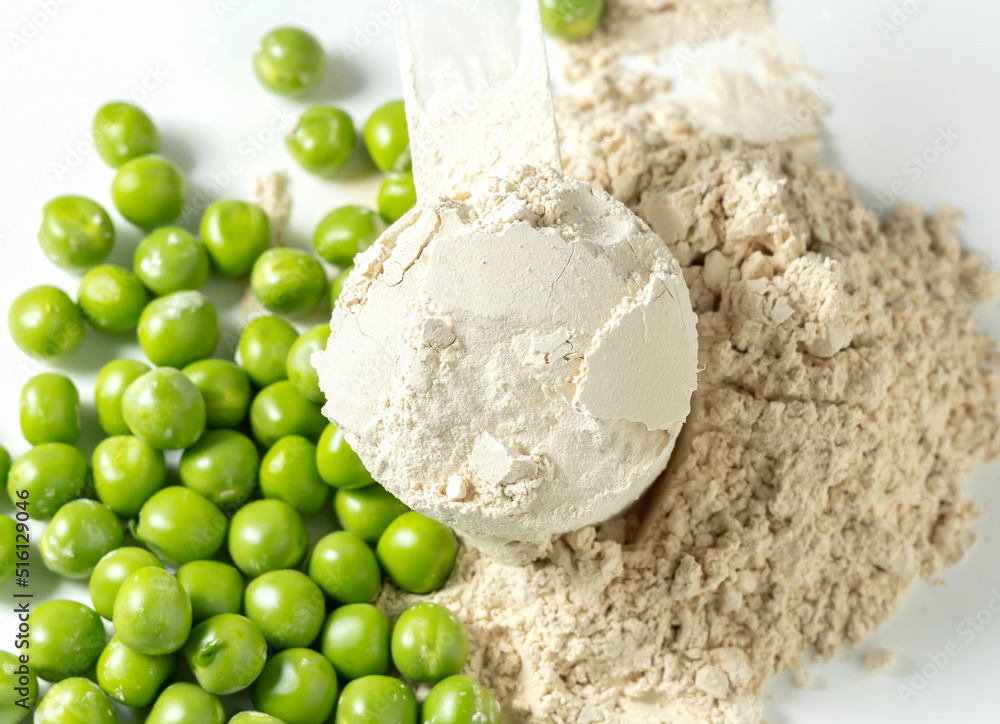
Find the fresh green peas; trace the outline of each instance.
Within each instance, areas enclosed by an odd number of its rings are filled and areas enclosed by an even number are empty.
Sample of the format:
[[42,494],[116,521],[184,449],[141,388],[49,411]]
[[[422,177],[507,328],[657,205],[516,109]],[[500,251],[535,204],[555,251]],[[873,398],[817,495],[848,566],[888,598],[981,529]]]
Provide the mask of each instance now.
[[81,496],[86,486],[89,470],[85,456],[78,449],[63,443],[45,443],[31,449],[22,455],[12,464],[6,487],[13,503],[27,502],[27,511],[32,518],[42,520],[51,518],[61,506]]
[[269,218],[260,206],[247,202],[229,199],[222,199],[211,204],[204,213],[201,224],[201,235],[212,262],[220,276],[236,279],[249,273],[257,259],[270,245],[271,232]]
[[25,654],[17,655],[0,650],[0,724],[18,724],[34,707],[37,701],[38,693],[37,678],[28,663],[29,657]]
[[486,688],[470,677],[461,675],[453,675],[436,684],[423,702],[421,724],[501,724],[502,719],[501,707],[492,693]]
[[115,600],[112,620],[116,635],[123,644],[134,651],[149,655],[166,655],[179,650],[185,643],[191,630],[192,619],[191,604],[186,592],[174,576],[164,569],[152,566],[140,569],[129,576],[122,584]]
[[340,271],[333,280],[330,287],[329,301],[331,309],[335,306],[337,300],[340,296],[346,283],[347,279],[354,267],[353,265],[349,265]]
[[0,484],[6,484],[12,463],[10,453],[0,444]]
[[268,643],[276,649],[308,647],[316,640],[322,628],[325,615],[325,599],[318,585],[304,574],[295,570],[276,570],[265,573],[251,582],[246,589],[245,604],[247,617],[259,626]]
[[78,303],[83,316],[90,325],[99,331],[110,333],[126,332],[135,328],[142,312],[148,301],[148,295],[140,279],[130,271],[121,267],[105,263],[90,270],[82,279],[78,291]]
[[318,373],[311,363],[313,353],[324,350],[331,332],[329,324],[325,323],[316,326],[301,335],[291,347],[286,363],[286,371],[289,379],[308,400],[322,405],[325,401],[325,397],[319,385]]
[[137,515],[146,501],[166,485],[167,471],[163,452],[132,436],[124,435],[105,438],[95,449],[92,458],[94,488],[98,499],[122,518],[131,518]]
[[604,7],[604,0],[540,0],[540,11],[543,28],[550,35],[561,40],[572,41],[582,40],[592,34],[600,22]]
[[312,107],[304,112],[291,132],[286,139],[286,147],[294,159],[308,172],[323,177],[331,177],[345,164],[356,144],[356,136],[352,119],[347,113],[340,109],[327,106]]
[[244,581],[239,571],[231,565],[215,561],[205,560],[197,560],[182,565],[176,572],[177,579],[188,594],[192,607],[193,622],[197,624],[214,616],[225,613],[240,613],[244,593]]
[[385,616],[380,610],[371,604],[361,603],[342,606],[331,613],[325,625],[321,644],[322,652],[331,662],[340,677],[346,681],[372,675],[384,674],[388,670],[390,658],[390,643],[389,626]]
[[207,282],[210,272],[209,257],[204,244],[184,229],[174,226],[169,226],[154,230],[137,246],[134,257],[134,269],[144,285],[155,295],[162,296],[180,291],[200,289]]
[[273,570],[298,568],[308,553],[309,537],[302,516],[291,506],[279,500],[260,500],[251,503],[238,510],[231,521],[228,537],[228,550],[235,565],[246,575],[259,576]]
[[147,114],[137,106],[121,101],[107,103],[101,107],[94,118],[93,127],[93,135],[95,148],[105,163],[113,168],[117,168],[129,161],[144,155],[156,153],[160,150],[161,140],[157,127]]
[[372,210],[358,205],[347,205],[333,210],[321,220],[315,231],[313,240],[317,254],[327,262],[342,267],[350,265],[357,254],[368,249],[383,231],[385,226],[380,216]]
[[48,569],[65,578],[75,579],[89,576],[99,561],[108,553],[120,547],[124,537],[124,531],[120,520],[108,506],[92,500],[77,500],[67,503],[58,510],[42,534],[40,545],[42,560]]
[[252,689],[252,697],[255,708],[262,712],[277,717],[288,724],[323,724],[333,712],[337,699],[338,685],[335,671],[329,661],[319,653],[306,648],[292,648],[279,652],[268,660]]
[[33,724],[67,724],[67,722],[78,722],[88,724],[117,724],[118,719],[110,700],[97,684],[85,678],[72,676],[53,685],[43,698],[34,715]]
[[199,292],[190,290],[177,292],[155,299],[143,310],[138,326],[138,337],[143,350],[152,362],[159,366],[180,368],[195,361],[211,357],[219,342],[220,332],[217,314],[211,302]]
[[417,197],[412,173],[404,173],[400,174],[392,174],[387,177],[379,190],[377,203],[380,216],[388,224],[394,223],[410,210],[416,203]]
[[304,514],[316,513],[326,501],[329,489],[320,476],[316,466],[316,445],[301,436],[291,435],[279,439],[266,453],[260,466],[260,485],[265,498],[271,498],[281,500],[291,505]]
[[292,382],[285,380],[270,384],[258,393],[251,405],[250,418],[252,431],[257,440],[262,446],[269,447],[283,437],[290,435],[299,435],[311,440],[318,439],[327,423],[322,414],[320,406],[306,399]]
[[261,84],[268,90],[277,94],[291,96],[304,94],[316,88],[321,82],[325,74],[327,59],[322,47],[315,37],[306,31],[295,27],[282,27],[273,30],[263,37],[254,53],[254,70]]
[[89,583],[89,591],[94,608],[100,616],[107,620],[112,620],[115,600],[121,586],[130,575],[143,568],[150,567],[164,568],[163,563],[154,555],[145,549],[134,547],[122,547],[108,553],[99,561],[92,574]]
[[122,397],[121,405],[123,417],[130,431],[137,437],[153,447],[160,449],[177,449],[189,447],[199,438],[205,428],[206,416],[205,403],[199,390],[191,380],[179,370],[167,367],[163,367],[146,373],[130,384]]
[[118,359],[108,363],[102,369],[97,378],[95,388],[95,404],[99,423],[103,431],[109,436],[130,434],[130,430],[124,419],[121,408],[122,398],[127,387],[134,381],[150,370],[149,366],[142,362],[129,359]]
[[371,545],[375,545],[390,523],[410,509],[377,483],[360,488],[336,491],[333,503],[334,512],[338,523],[342,529],[352,533]]
[[38,237],[41,248],[50,261],[63,268],[73,271],[82,270],[100,263],[107,257],[114,243],[115,231],[111,220],[106,211],[98,203],[88,198],[70,195],[54,198],[43,207],[43,218]]
[[158,698],[145,721],[145,724],[226,724],[226,711],[220,699],[216,696],[191,683],[179,682],[167,687]]
[[436,683],[459,672],[466,662],[469,651],[468,637],[462,624],[452,612],[438,604],[423,601],[408,608],[398,619],[391,635],[391,652],[393,661],[400,673],[416,683]]
[[237,714],[231,718],[228,724],[286,724],[282,720],[264,713],[246,711]]
[[264,308],[271,312],[289,315],[295,315],[310,312],[319,304],[326,290],[326,275],[319,261],[304,251],[286,247],[277,247],[266,250],[254,263],[251,275],[251,289]]
[[317,448],[317,464],[320,475],[327,484],[342,490],[361,488],[372,484],[373,479],[358,456],[344,439],[342,431],[331,422],[325,428],[320,438]]
[[80,438],[80,414],[79,395],[73,382],[66,376],[53,373],[44,373],[35,376],[26,382],[20,393],[20,422],[22,433],[27,441],[33,445],[58,442],[74,445]]
[[36,359],[52,362],[58,362],[72,355],[82,344],[85,332],[84,318],[76,305],[65,292],[51,285],[40,285],[24,291],[13,301],[8,314],[8,324],[13,340],[22,351]]
[[182,370],[198,387],[205,401],[207,426],[211,428],[229,428],[236,427],[244,421],[249,409],[251,397],[250,381],[246,372],[234,363],[227,360],[213,359],[207,359],[193,362]]
[[221,695],[233,693],[249,686],[258,676],[264,666],[267,653],[267,644],[258,626],[248,618],[235,614],[225,613],[211,617],[194,628],[184,649],[185,657],[200,686],[210,693]]
[[229,507],[242,504],[252,495],[256,484],[260,459],[256,446],[250,439],[241,433],[230,430],[213,430],[205,433],[200,440],[183,452],[179,467],[179,476],[183,485],[197,492],[218,506]]
[[377,547],[378,559],[386,573],[399,588],[413,593],[426,594],[438,589],[447,581],[456,560],[458,547],[456,538],[448,527],[415,511],[411,511],[396,518],[387,528],[380,538]]
[[[6,516],[0,516],[0,587],[13,576],[16,570],[18,537],[18,523]],[[27,538],[22,535],[22,544],[26,544]]]
[[29,615],[31,665],[38,678],[53,682],[80,675],[96,662],[105,645],[106,635],[100,616],[92,609],[74,601],[56,599],[46,601],[36,606]]
[[372,675],[350,681],[341,693],[338,701],[335,724],[381,724],[391,722],[395,724],[417,724],[417,703],[413,691],[405,682],[393,677],[378,675]]
[[308,575],[335,601],[346,604],[371,602],[377,595],[382,585],[382,576],[375,556],[367,545],[357,537],[343,531],[337,531],[326,536],[317,543],[308,564]]
[[150,154],[128,161],[119,168],[112,184],[111,191],[113,202],[122,216],[135,225],[145,228],[151,228],[168,224],[178,217],[183,209],[187,192],[186,181],[177,166],[162,156]]
[[286,365],[287,357],[292,345],[299,336],[297,331],[287,322],[279,317],[268,315],[254,318],[242,332],[239,344],[240,363],[256,386],[263,388],[287,378]]
[[117,637],[113,637],[101,654],[97,663],[96,678],[102,690],[111,698],[127,706],[139,708],[149,706],[174,672],[176,668],[177,658],[175,654],[152,656],[133,651],[124,645]]
[[395,100],[382,105],[371,114],[364,129],[364,140],[369,153],[376,165],[384,172],[406,172],[411,170],[411,162],[407,122],[403,100]]
[[134,532],[135,536],[166,562],[180,565],[191,561],[212,558],[225,541],[227,520],[218,507],[201,495],[185,487],[171,486],[158,491],[142,506]]

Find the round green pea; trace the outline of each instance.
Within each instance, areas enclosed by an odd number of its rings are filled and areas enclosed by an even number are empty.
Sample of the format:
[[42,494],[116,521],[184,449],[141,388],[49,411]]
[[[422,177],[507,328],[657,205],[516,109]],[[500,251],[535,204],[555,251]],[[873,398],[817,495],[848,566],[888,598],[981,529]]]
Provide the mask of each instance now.
[[350,265],[357,254],[366,250],[372,245],[385,228],[383,221],[375,211],[359,205],[347,205],[333,210],[322,219],[316,229],[313,238],[315,250],[319,256],[329,263],[342,267]]
[[217,615],[227,613],[235,614],[240,612],[244,594],[244,583],[242,575],[235,567],[221,562],[206,560],[196,560],[183,565],[176,571],[176,578],[188,594],[192,607],[193,622],[198,623]]
[[138,324],[139,342],[148,358],[157,366],[181,368],[195,361],[211,357],[217,347],[220,336],[219,322],[214,306],[202,293],[190,290],[177,292],[158,298],[149,303],[143,311]]
[[261,388],[283,380],[287,379],[286,363],[289,352],[299,333],[286,321],[277,316],[265,315],[253,319],[242,332],[239,344],[240,362],[254,384]]
[[309,537],[302,516],[291,506],[282,501],[265,499],[253,502],[238,510],[231,521],[228,537],[228,550],[235,565],[246,575],[259,576],[273,570],[298,568],[308,553]]
[[314,353],[325,349],[331,332],[329,324],[325,323],[316,326],[301,335],[291,347],[286,363],[286,370],[288,378],[306,398],[313,402],[321,404],[325,403],[325,397],[319,385],[318,374],[311,362],[311,358]]
[[459,672],[465,664],[469,653],[468,637],[462,624],[452,612],[438,604],[423,601],[408,608],[397,620],[391,636],[391,653],[394,664],[401,673],[412,681],[420,683],[436,683]]
[[136,158],[125,163],[118,170],[112,184],[111,193],[114,204],[123,217],[139,227],[151,228],[168,224],[178,217],[183,209],[188,188],[183,176],[175,164],[162,156],[151,154]]
[[331,177],[345,164],[356,144],[356,135],[352,119],[347,113],[340,109],[328,106],[319,106],[308,109],[301,115],[292,131],[286,138],[286,147],[291,155],[304,170],[322,177]]
[[326,501],[330,489],[320,477],[316,465],[316,446],[304,437],[291,435],[279,439],[265,454],[260,467],[260,484],[264,497],[281,500],[291,505],[303,514],[317,513]]
[[115,231],[111,220],[106,211],[97,202],[82,196],[67,195],[54,198],[44,206],[42,223],[38,233],[38,238],[41,248],[48,259],[60,267],[73,271],[82,270],[100,263],[107,257],[114,243]]
[[240,425],[245,419],[249,409],[251,397],[250,381],[247,372],[231,361],[218,359],[207,359],[193,362],[182,370],[195,384],[201,392],[206,406],[206,419],[208,428],[231,428]]
[[191,604],[186,592],[174,576],[162,568],[150,566],[140,569],[133,573],[122,583],[114,603],[112,619],[116,635],[124,645],[136,652],[151,655],[166,655],[179,650],[185,643],[191,630],[192,619]]
[[182,484],[200,494],[218,506],[229,507],[242,504],[250,497],[256,486],[260,458],[256,447],[250,439],[241,433],[230,430],[212,430],[207,432],[194,444],[184,451],[179,466],[179,476]]
[[385,615],[375,606],[365,603],[344,605],[331,613],[323,630],[321,646],[322,653],[329,659],[340,677],[345,680],[357,679],[365,676],[385,674],[388,670],[390,659],[390,643],[389,626]]
[[135,536],[166,562],[180,565],[191,561],[212,558],[225,541],[227,520],[217,506],[201,495],[185,487],[171,486],[158,491],[142,506],[134,532]]
[[101,689],[112,699],[128,706],[139,708],[149,706],[174,672],[176,668],[177,658],[175,654],[152,656],[133,651],[124,645],[117,637],[113,637],[101,654],[97,662],[96,677]]
[[335,724],[413,724],[417,724],[417,704],[415,696],[409,685],[397,678],[379,675],[372,675],[350,681],[345,687],[338,700]]
[[317,448],[317,464],[320,475],[327,484],[342,490],[360,488],[373,484],[373,479],[361,460],[345,440],[342,431],[331,422],[325,428],[319,440]]
[[308,575],[333,599],[341,604],[364,603],[371,602],[377,595],[382,585],[382,576],[375,556],[368,545],[352,534],[342,531],[337,531],[324,537],[316,545],[308,563]]
[[257,678],[264,666],[267,654],[267,644],[258,626],[248,618],[235,614],[225,613],[211,617],[194,628],[184,649],[185,657],[200,686],[210,693],[221,695],[233,693],[247,687]]
[[140,361],[128,359],[118,359],[108,363],[102,369],[97,378],[95,388],[95,404],[99,424],[105,433],[110,436],[130,434],[130,430],[124,419],[122,411],[122,399],[128,386],[137,379],[150,370],[149,366]]
[[[0,651],[0,724],[18,724],[35,706],[38,696],[38,688],[37,679],[29,663],[29,658],[27,654],[16,655],[5,651]],[[25,656],[24,661],[19,656]]]
[[61,361],[73,354],[82,344],[85,333],[85,324],[83,316],[78,307],[65,292],[51,285],[40,285],[22,292],[12,303],[8,315],[8,326],[15,344],[25,353],[36,359],[53,362]]
[[130,431],[137,437],[153,447],[160,449],[178,449],[188,447],[198,440],[205,428],[206,412],[204,400],[197,386],[179,370],[167,366],[145,373],[130,384],[123,395],[121,404],[123,417]]
[[66,376],[54,373],[42,373],[28,380],[22,388],[20,395],[20,422],[22,433],[27,441],[33,445],[58,442],[73,445],[80,439],[80,414],[79,395],[73,382]]
[[413,593],[426,594],[438,589],[446,582],[454,566],[458,549],[457,541],[452,531],[446,526],[415,511],[411,511],[396,518],[386,529],[378,541],[377,548],[378,560],[392,581],[401,589]]
[[34,715],[33,724],[66,724],[70,723],[93,724],[117,724],[118,719],[110,700],[96,683],[81,677],[72,677],[59,682],[51,687],[40,703]]
[[92,269],[82,278],[78,291],[78,301],[83,317],[96,330],[109,333],[119,333],[132,330],[137,326],[140,316],[148,301],[148,294],[140,279],[130,271],[121,267],[105,263]]
[[319,304],[326,291],[326,277],[322,265],[318,260],[302,250],[285,247],[276,247],[265,250],[254,264],[251,275],[251,287],[257,299],[265,309],[271,312],[289,315],[295,315],[310,312]]
[[0,484],[6,484],[11,467],[12,461],[10,454],[7,449],[0,445]]
[[365,487],[354,489],[338,490],[334,496],[333,507],[336,519],[341,528],[357,536],[370,545],[375,545],[388,526],[397,518],[408,511],[408,507],[376,482]]
[[318,439],[327,423],[319,405],[306,399],[292,382],[284,380],[269,385],[260,391],[251,404],[250,417],[252,431],[258,442],[265,447],[269,447],[283,437],[290,435],[299,435],[310,440]]
[[378,168],[386,172],[408,172],[411,168],[411,162],[408,131],[404,102],[399,99],[384,104],[375,110],[367,120],[364,131],[364,140],[369,153]]
[[323,593],[314,581],[298,570],[276,570],[265,573],[251,582],[246,589],[245,604],[247,617],[259,626],[267,642],[276,649],[308,647],[317,639],[322,628],[325,615],[325,600]]
[[551,36],[561,40],[572,41],[582,40],[592,34],[596,29],[602,17],[604,6],[604,0],[540,0],[540,10],[542,25],[545,31]]
[[286,724],[283,721],[275,717],[259,712],[246,711],[237,714],[231,718],[228,724]]
[[252,689],[252,698],[255,709],[276,717],[289,724],[323,724],[332,714],[337,701],[338,685],[336,674],[330,662],[319,653],[306,648],[292,648],[279,652],[268,660]]
[[421,724],[502,724],[502,716],[501,707],[492,693],[486,688],[470,677],[461,675],[453,675],[443,680],[434,686],[423,703]]
[[387,177],[380,188],[378,195],[378,206],[379,214],[386,223],[391,224],[397,221],[415,205],[417,200],[416,192],[412,173],[405,173],[401,174],[392,174]]
[[[16,570],[18,547],[18,533],[24,534],[28,532],[25,524],[20,524],[22,526],[19,531],[19,524],[12,519],[6,516],[0,516],[0,587],[13,577]],[[27,545],[27,537],[22,534],[21,545]]]
[[92,458],[94,488],[98,499],[118,515],[124,518],[131,518],[137,515],[146,501],[166,485],[167,471],[163,452],[133,436],[124,435],[105,438],[95,449]]
[[7,482],[9,496],[14,503],[27,503],[27,511],[32,518],[42,520],[51,518],[61,506],[81,496],[87,484],[89,470],[86,458],[78,449],[63,443],[47,443],[33,447],[22,455],[12,464]]
[[271,232],[269,218],[260,206],[247,202],[229,199],[223,199],[213,203],[206,209],[201,222],[200,233],[212,262],[219,275],[228,278],[236,278],[249,274],[257,258],[270,246]]
[[137,246],[134,257],[134,268],[140,280],[154,295],[162,296],[180,291],[200,289],[207,282],[210,272],[209,257],[204,244],[184,229],[173,225],[154,230]]
[[104,162],[113,168],[117,168],[129,161],[144,155],[156,153],[160,150],[161,140],[157,127],[147,114],[140,108],[127,102],[115,101],[106,104],[99,109],[93,121],[93,135],[95,147]]
[[100,616],[92,609],[74,601],[57,599],[46,601],[36,606],[27,617],[30,634],[30,659],[32,669],[39,678],[53,682],[80,675],[94,665],[105,645],[106,635]]
[[334,308],[337,300],[340,296],[346,283],[347,279],[354,267],[353,265],[349,265],[339,272],[332,282],[330,287],[329,302],[331,308]]
[[146,719],[144,724],[225,724],[227,716],[223,704],[217,696],[206,691],[197,685],[184,682],[178,682],[168,687],[161,693]]
[[280,95],[294,96],[306,93],[316,88],[321,82],[325,74],[327,59],[322,47],[315,37],[306,31],[295,27],[279,27],[264,36],[257,47],[254,56],[254,70],[260,82],[267,90]]
[[136,547],[122,547],[108,553],[99,561],[92,574],[89,583],[89,592],[94,608],[100,616],[107,620],[112,620],[114,604],[119,590],[126,579],[138,570],[148,567],[164,568],[163,564],[155,555],[144,549]]
[[108,553],[122,546],[124,531],[120,520],[109,507],[96,501],[82,499],[67,503],[58,510],[41,536],[40,545],[41,556],[46,568],[65,578],[75,579],[89,576],[99,561]]

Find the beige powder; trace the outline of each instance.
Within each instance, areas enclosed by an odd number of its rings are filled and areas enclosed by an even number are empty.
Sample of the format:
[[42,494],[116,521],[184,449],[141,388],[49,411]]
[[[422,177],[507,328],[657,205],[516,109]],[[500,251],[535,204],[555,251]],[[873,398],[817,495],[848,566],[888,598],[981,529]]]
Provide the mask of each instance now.
[[881,672],[889,672],[894,669],[898,661],[898,656],[894,651],[883,649],[874,649],[867,652],[864,661],[865,668],[872,671]]

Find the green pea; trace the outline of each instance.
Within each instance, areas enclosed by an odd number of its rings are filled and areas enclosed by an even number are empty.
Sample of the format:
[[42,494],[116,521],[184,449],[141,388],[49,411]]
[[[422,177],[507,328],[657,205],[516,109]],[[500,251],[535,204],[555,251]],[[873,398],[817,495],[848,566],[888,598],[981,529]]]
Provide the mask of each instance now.
[[334,497],[333,506],[336,519],[341,528],[357,536],[370,545],[375,545],[388,526],[397,518],[408,511],[408,507],[376,482],[365,487],[354,489],[338,490]]
[[123,417],[130,431],[137,437],[153,447],[160,449],[177,449],[189,447],[199,438],[205,428],[206,414],[205,404],[200,392],[193,382],[179,370],[164,366],[146,373],[130,384],[123,395],[121,404]]
[[372,245],[385,228],[383,221],[375,211],[359,205],[346,205],[333,210],[322,219],[316,229],[313,238],[315,250],[320,257],[329,263],[342,267],[350,265],[357,254],[366,250]]
[[185,487],[169,486],[155,493],[142,507],[134,533],[136,537],[166,562],[180,565],[191,561],[212,558],[225,541],[227,520],[218,507],[201,495]]
[[252,698],[255,708],[262,712],[277,717],[288,724],[323,724],[333,712],[337,699],[338,685],[335,671],[329,661],[317,652],[303,648],[292,648],[279,652],[268,660],[260,676],[253,685]]
[[264,497],[281,500],[291,505],[304,514],[316,513],[326,501],[330,489],[320,477],[316,465],[316,446],[308,440],[300,436],[292,435],[279,439],[266,453],[260,466],[260,483]]
[[304,251],[286,247],[277,247],[266,250],[254,263],[251,275],[251,287],[257,299],[265,309],[271,312],[289,315],[307,313],[315,309],[323,297],[326,289],[326,275],[319,261]]
[[94,665],[105,645],[106,635],[100,616],[92,609],[74,601],[57,599],[46,601],[36,606],[27,617],[30,634],[30,658],[32,668],[39,678],[53,682],[80,675]]
[[220,336],[219,322],[214,306],[204,295],[196,291],[180,291],[155,299],[144,309],[138,324],[139,342],[147,356],[155,365],[180,368],[195,361],[211,357],[217,347]]
[[376,557],[365,543],[352,534],[342,531],[337,531],[326,536],[319,541],[313,551],[308,564],[308,575],[335,601],[345,604],[370,602],[376,597],[381,587],[382,578]]
[[335,724],[413,724],[417,724],[417,703],[413,691],[405,682],[393,677],[377,675],[373,675],[353,680],[347,684],[341,694],[338,703]]
[[109,264],[96,266],[84,276],[78,290],[78,303],[83,316],[90,325],[99,331],[110,333],[119,333],[132,330],[137,326],[140,316],[148,301],[148,295],[140,279],[130,271],[121,267]]
[[417,198],[412,172],[401,174],[392,174],[385,179],[378,193],[378,206],[379,214],[386,223],[390,224],[394,223],[410,210],[416,204]]
[[240,362],[254,384],[261,388],[283,380],[287,379],[286,365],[287,357],[292,345],[299,336],[297,331],[287,322],[279,317],[268,315],[254,318],[242,332],[239,344]]
[[388,671],[390,655],[389,625],[384,614],[375,606],[365,603],[359,603],[342,606],[331,613],[324,628],[321,645],[322,652],[331,662],[340,677],[345,680],[357,679],[366,676],[383,674]]
[[292,382],[284,380],[268,385],[258,393],[251,405],[250,420],[254,436],[262,446],[269,447],[283,437],[290,435],[299,435],[310,440],[318,439],[327,423],[322,414],[320,406],[306,399]]
[[237,278],[249,273],[257,259],[270,245],[271,231],[269,218],[260,206],[247,202],[229,199],[222,199],[211,204],[204,213],[201,224],[201,235],[212,262],[219,275],[228,278]]
[[150,567],[164,568],[163,564],[155,555],[144,549],[135,547],[122,547],[107,554],[99,561],[90,578],[89,591],[94,608],[101,617],[110,621],[113,616],[114,603],[121,586],[130,575],[143,568]]
[[218,506],[229,507],[240,505],[250,497],[256,486],[260,458],[256,447],[250,439],[239,432],[228,430],[213,430],[205,433],[200,440],[184,451],[179,466],[179,476],[183,485],[197,492]]
[[151,655],[166,655],[179,650],[184,644],[191,630],[192,617],[190,601],[185,591],[173,575],[161,568],[152,566],[137,570],[122,583],[114,603],[112,622],[116,635],[124,645],[136,652]]
[[151,228],[168,224],[178,217],[183,209],[187,192],[186,181],[177,166],[162,156],[150,154],[128,161],[119,168],[112,184],[111,193],[114,204],[123,217],[135,225],[145,228]]
[[22,387],[20,397],[20,422],[22,433],[27,441],[33,445],[58,442],[74,445],[80,438],[80,414],[79,395],[73,382],[66,376],[53,373],[43,373],[32,378]]
[[246,589],[245,604],[247,617],[260,627],[267,642],[276,649],[308,647],[317,639],[322,628],[325,615],[325,599],[321,590],[307,575],[295,570],[276,570],[265,573],[251,582]]
[[604,0],[540,0],[540,11],[543,29],[550,35],[561,40],[572,41],[582,40],[592,34],[596,29],[602,17],[604,6]]
[[96,447],[92,457],[94,487],[98,499],[122,518],[131,518],[137,515],[146,501],[166,485],[167,471],[163,452],[132,436],[124,435],[107,438]]
[[147,114],[137,106],[121,101],[107,103],[101,107],[94,118],[93,127],[93,135],[95,148],[105,163],[113,168],[117,168],[129,161],[144,155],[156,153],[160,150],[161,142],[157,127]]
[[501,707],[492,693],[486,688],[470,677],[461,675],[453,675],[435,685],[423,703],[421,724],[502,724],[502,716]]
[[184,229],[173,225],[154,230],[137,246],[134,257],[134,269],[144,285],[155,295],[162,296],[180,291],[200,289],[207,282],[210,272],[209,257],[204,244]]
[[250,381],[246,372],[234,363],[227,360],[213,359],[206,359],[192,363],[182,370],[198,387],[205,401],[207,426],[211,428],[231,428],[240,425],[245,419],[249,409],[251,397]]
[[306,31],[295,27],[280,27],[270,32],[262,38],[254,54],[254,70],[260,82],[267,90],[280,95],[294,96],[306,93],[316,88],[321,82],[325,74],[327,59],[322,47],[315,37]]
[[334,308],[337,300],[340,296],[342,292],[348,277],[355,266],[349,265],[339,272],[332,282],[330,288],[330,293],[329,300],[331,308]]
[[51,687],[43,698],[34,715],[34,724],[66,724],[70,722],[78,722],[88,724],[117,724],[118,719],[111,702],[97,684],[81,677],[72,677],[58,683]]
[[48,285],[40,285],[27,290],[16,297],[9,310],[8,325],[13,341],[23,352],[36,359],[57,362],[71,356],[82,344],[85,332],[84,319],[76,304],[61,289]]
[[175,654],[152,656],[133,651],[124,645],[117,637],[113,637],[98,659],[96,674],[97,681],[103,691],[112,699],[128,706],[139,708],[151,705],[160,691],[176,670],[177,658]]
[[176,572],[177,579],[188,594],[192,607],[193,622],[198,623],[217,615],[227,613],[235,614],[240,612],[244,593],[244,583],[242,575],[235,567],[221,562],[206,560],[197,560],[182,565]]
[[197,685],[184,682],[180,682],[171,685],[160,695],[145,720],[145,724],[226,724],[226,711],[220,699],[215,695],[205,691]]
[[273,570],[298,568],[308,553],[309,537],[302,516],[291,506],[279,500],[260,500],[251,503],[238,510],[231,521],[228,537],[228,550],[235,565],[246,575],[259,576]]
[[320,404],[325,403],[325,397],[319,385],[318,374],[311,362],[312,355],[316,352],[324,350],[331,332],[329,324],[325,323],[316,326],[301,335],[291,347],[286,363],[286,371],[289,379],[308,400]]
[[43,207],[43,219],[38,234],[38,239],[43,252],[50,261],[63,268],[73,271],[82,270],[100,263],[107,257],[114,243],[115,231],[111,220],[106,211],[97,202],[82,196],[67,195],[54,198]]
[[287,724],[275,717],[259,712],[246,711],[237,714],[231,718],[228,724]]
[[89,470],[86,458],[78,449],[63,443],[46,443],[32,448],[17,459],[11,467],[7,483],[8,492],[13,503],[27,502],[27,511],[31,517],[40,520],[51,518],[61,506],[82,495],[87,483]]
[[291,155],[304,170],[322,177],[331,177],[345,164],[356,144],[356,135],[352,119],[347,113],[340,109],[328,106],[319,106],[308,109],[301,115],[296,125],[286,139],[286,147]]
[[267,654],[267,644],[258,626],[250,620],[237,614],[223,613],[208,619],[194,628],[184,649],[185,657],[200,686],[210,693],[221,695],[233,693],[249,686],[259,675],[264,665]]
[[406,172],[411,170],[411,162],[407,122],[403,100],[395,100],[382,105],[371,114],[364,129],[364,139],[369,153],[376,165],[384,172]]
[[331,422],[325,428],[319,440],[317,448],[317,464],[320,475],[327,484],[342,490],[361,488],[372,484],[373,480],[363,463],[346,441],[341,430]]
[[10,454],[7,449],[0,445],[0,484],[6,484],[7,482],[12,463],[12,460]]
[[42,534],[40,545],[42,560],[48,569],[65,578],[75,579],[89,576],[103,556],[121,546],[124,538],[124,531],[120,520],[108,506],[92,500],[78,500],[67,503],[58,510]]
[[[12,519],[6,516],[0,516],[0,587],[13,577],[16,570],[18,547],[18,533],[27,533],[26,524],[20,524],[22,527]],[[21,543],[26,546],[26,537],[22,536]]]
[[23,653],[19,655],[0,650],[0,724],[18,724],[35,706],[38,696],[38,688],[37,679],[29,663],[29,656]]
[[436,683],[459,672],[465,664],[469,653],[468,637],[462,624],[452,612],[438,604],[423,601],[408,608],[398,619],[391,635],[391,652],[393,661],[400,673],[416,683]]
[[150,370],[149,366],[142,362],[129,359],[118,359],[106,364],[99,373],[95,386],[95,405],[100,427],[109,436],[130,434],[130,430],[124,419],[121,408],[122,398],[127,387],[134,381]]
[[457,555],[458,545],[455,536],[448,527],[415,511],[411,511],[400,516],[391,523],[380,538],[377,547],[378,560],[392,581],[404,591],[422,594],[430,593],[444,585],[453,569]]

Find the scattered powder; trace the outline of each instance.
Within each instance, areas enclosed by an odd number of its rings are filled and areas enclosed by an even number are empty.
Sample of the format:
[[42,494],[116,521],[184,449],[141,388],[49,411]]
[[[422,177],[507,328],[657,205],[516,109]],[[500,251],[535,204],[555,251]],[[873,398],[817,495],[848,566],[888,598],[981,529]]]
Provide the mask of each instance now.
[[[270,246],[284,246],[287,226],[291,211],[292,201],[287,192],[288,179],[284,172],[272,171],[255,178],[252,193],[252,201],[260,206],[268,216],[271,230]],[[245,323],[268,312],[260,303],[248,284],[239,303],[239,318]]]
[[812,672],[806,669],[799,669],[794,672],[792,679],[794,687],[801,689],[807,689],[812,688],[814,682]]
[[872,671],[887,673],[894,669],[898,661],[898,657],[895,651],[884,649],[874,649],[867,652],[864,661],[865,668]]

